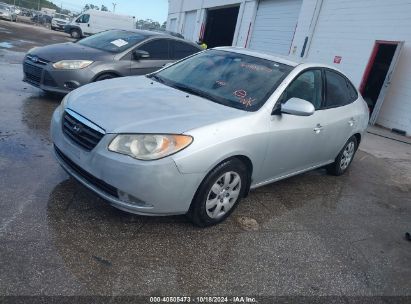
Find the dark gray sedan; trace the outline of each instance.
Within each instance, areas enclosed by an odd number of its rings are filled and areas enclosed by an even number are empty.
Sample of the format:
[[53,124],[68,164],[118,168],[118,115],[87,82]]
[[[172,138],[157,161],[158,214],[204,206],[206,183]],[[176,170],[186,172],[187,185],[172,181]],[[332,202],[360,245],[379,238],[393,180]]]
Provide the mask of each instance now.
[[138,30],[110,30],[89,37],[73,43],[62,43],[31,49],[26,55],[23,63],[24,81],[45,91],[61,93],[67,93],[87,83],[117,77],[135,75],[142,75],[156,71],[167,64],[201,51],[200,47],[193,43],[162,33]]

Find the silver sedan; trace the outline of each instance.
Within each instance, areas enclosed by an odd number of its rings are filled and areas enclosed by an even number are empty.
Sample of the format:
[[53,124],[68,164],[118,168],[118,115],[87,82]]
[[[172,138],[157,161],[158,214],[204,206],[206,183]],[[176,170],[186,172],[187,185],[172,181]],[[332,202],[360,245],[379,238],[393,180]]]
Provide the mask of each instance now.
[[229,216],[239,202],[250,190],[306,171],[325,166],[330,174],[341,175],[348,169],[368,124],[368,112],[367,105],[347,77],[332,67],[319,64],[301,63],[275,56],[243,49],[225,47],[208,50],[187,58],[146,76],[119,78],[86,85],[68,94],[53,114],[51,129],[57,159],[68,173],[115,207],[128,212],[145,215],[162,215],[187,214],[198,226],[209,226],[220,222]]

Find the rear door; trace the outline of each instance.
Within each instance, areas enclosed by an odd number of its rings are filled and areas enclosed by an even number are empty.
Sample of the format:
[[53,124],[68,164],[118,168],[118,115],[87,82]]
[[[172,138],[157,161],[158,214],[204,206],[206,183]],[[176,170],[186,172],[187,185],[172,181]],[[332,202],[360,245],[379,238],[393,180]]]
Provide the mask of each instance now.
[[323,151],[325,159],[329,161],[333,160],[346,142],[353,134],[357,124],[359,123],[359,117],[357,117],[357,107],[354,102],[359,98],[357,92],[349,80],[343,75],[331,69],[324,69],[325,89],[325,96],[321,111],[324,113],[324,123],[323,130],[324,134],[327,138]]
[[147,51],[151,57],[147,58],[135,59],[131,53],[130,75],[144,75],[155,71],[163,67],[167,63],[171,62],[170,50],[170,39],[158,38],[160,39],[151,40],[135,48],[137,50]]

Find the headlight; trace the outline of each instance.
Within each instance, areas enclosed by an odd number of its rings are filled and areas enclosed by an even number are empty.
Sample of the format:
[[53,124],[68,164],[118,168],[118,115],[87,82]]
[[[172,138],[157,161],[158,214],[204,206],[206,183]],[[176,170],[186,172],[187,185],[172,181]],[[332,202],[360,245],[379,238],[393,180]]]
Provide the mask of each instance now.
[[125,134],[116,136],[109,145],[108,149],[111,151],[131,156],[131,157],[142,160],[156,160],[171,155],[180,151],[188,146],[192,143],[193,139],[191,136],[183,135],[171,135],[163,134],[165,135],[143,134]]
[[63,60],[53,64],[53,67],[56,69],[66,69],[70,70],[75,69],[81,69],[86,67],[93,63],[93,61],[85,60]]

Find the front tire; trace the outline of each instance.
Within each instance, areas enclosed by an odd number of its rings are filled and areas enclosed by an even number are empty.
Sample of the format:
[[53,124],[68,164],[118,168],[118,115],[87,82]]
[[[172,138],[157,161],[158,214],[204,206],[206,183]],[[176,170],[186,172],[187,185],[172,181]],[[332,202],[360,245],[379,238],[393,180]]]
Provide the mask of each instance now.
[[70,31],[70,35],[72,38],[77,39],[81,38],[81,35],[79,30],[74,29]]
[[358,143],[356,137],[352,136],[346,143],[336,158],[334,162],[326,167],[328,173],[332,175],[339,176],[345,173],[349,167],[353,159],[355,154],[358,147]]
[[117,75],[110,73],[107,73],[103,74],[99,76],[94,80],[95,82],[105,80],[114,78],[118,77]]
[[233,211],[244,195],[249,183],[249,173],[246,166],[239,159],[233,158],[222,163],[215,168],[208,174],[199,187],[193,200],[189,211],[187,215],[193,223],[201,227],[205,227],[217,224],[225,220]]

